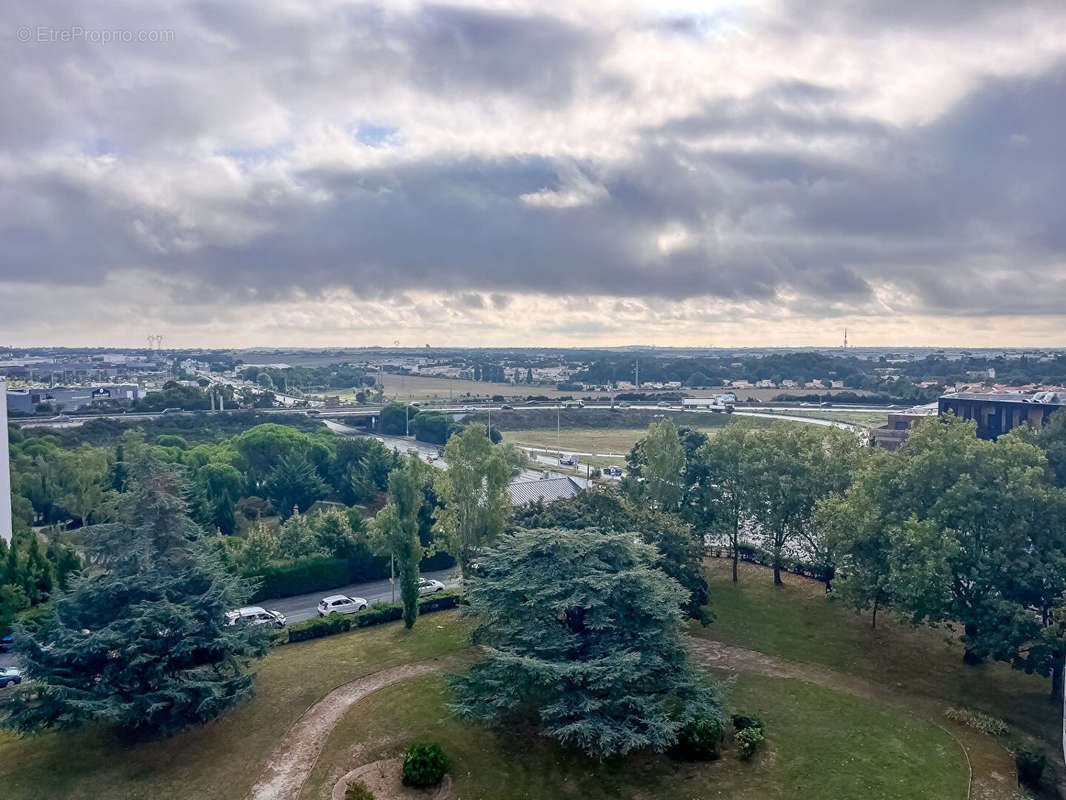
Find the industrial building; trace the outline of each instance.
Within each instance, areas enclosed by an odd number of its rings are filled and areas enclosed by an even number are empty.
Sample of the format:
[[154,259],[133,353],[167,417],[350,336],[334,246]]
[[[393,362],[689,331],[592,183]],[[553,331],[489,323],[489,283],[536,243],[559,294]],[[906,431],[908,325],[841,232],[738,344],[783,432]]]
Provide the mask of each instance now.
[[946,394],[939,399],[938,410],[940,414],[952,414],[963,419],[976,421],[978,438],[993,439],[1023,424],[1035,430],[1042,428],[1052,414],[1066,407],[1066,393],[1046,391],[1032,394],[1010,393],[958,393]]
[[905,440],[911,430],[918,422],[931,416],[935,416],[940,412],[936,402],[919,406],[902,411],[889,413],[887,425],[876,428],[871,431],[871,444],[876,447],[891,451],[897,450]]
[[133,400],[143,398],[146,392],[143,388],[133,384],[111,384],[105,385],[19,389],[8,389],[6,409],[9,414],[33,414],[39,404],[46,403],[58,410],[71,411],[97,403],[113,400]]

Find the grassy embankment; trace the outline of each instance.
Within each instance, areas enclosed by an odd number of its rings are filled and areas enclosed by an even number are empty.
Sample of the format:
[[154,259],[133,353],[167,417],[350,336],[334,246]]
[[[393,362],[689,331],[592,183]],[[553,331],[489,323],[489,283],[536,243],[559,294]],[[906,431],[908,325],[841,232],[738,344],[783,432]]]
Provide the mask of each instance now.
[[732,584],[728,559],[707,560],[712,606],[717,616],[711,627],[693,630],[696,635],[759,651],[790,662],[828,669],[885,687],[886,694],[907,695],[916,713],[941,715],[948,706],[980,711],[1005,721],[1012,729],[1012,736],[1037,739],[1053,759],[1061,744],[1061,701],[1049,700],[1049,679],[1011,669],[1009,665],[997,662],[968,667],[962,660],[963,650],[956,633],[947,628],[914,627],[883,611],[879,616],[876,630],[871,628],[869,614],[860,615],[826,598],[822,583],[786,574],[784,586],[774,587],[769,569],[743,563],[739,584]]

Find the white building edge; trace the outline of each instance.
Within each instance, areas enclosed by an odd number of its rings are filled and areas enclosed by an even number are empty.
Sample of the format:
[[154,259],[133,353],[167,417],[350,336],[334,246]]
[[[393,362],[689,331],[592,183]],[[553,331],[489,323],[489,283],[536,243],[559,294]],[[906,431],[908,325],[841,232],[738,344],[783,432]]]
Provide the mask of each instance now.
[[9,543],[12,539],[13,531],[11,492],[8,424],[7,407],[7,388],[5,379],[0,378],[0,436],[2,436],[2,457],[0,465],[0,537]]

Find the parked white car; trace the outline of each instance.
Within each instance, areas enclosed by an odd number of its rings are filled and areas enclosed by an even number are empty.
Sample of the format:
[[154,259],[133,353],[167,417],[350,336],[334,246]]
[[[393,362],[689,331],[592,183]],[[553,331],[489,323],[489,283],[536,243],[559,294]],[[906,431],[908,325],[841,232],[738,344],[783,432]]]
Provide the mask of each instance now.
[[420,578],[418,588],[420,596],[426,596],[444,590],[445,588],[444,584],[436,580],[424,578]]
[[366,609],[369,605],[366,599],[341,595],[333,595],[322,599],[319,603],[317,609],[318,615],[324,617],[332,613],[339,613],[343,614],[352,613]]
[[285,627],[286,619],[280,612],[268,610],[257,606],[251,606],[230,611],[225,614],[227,624],[233,625],[239,622],[252,625],[270,624],[279,627]]

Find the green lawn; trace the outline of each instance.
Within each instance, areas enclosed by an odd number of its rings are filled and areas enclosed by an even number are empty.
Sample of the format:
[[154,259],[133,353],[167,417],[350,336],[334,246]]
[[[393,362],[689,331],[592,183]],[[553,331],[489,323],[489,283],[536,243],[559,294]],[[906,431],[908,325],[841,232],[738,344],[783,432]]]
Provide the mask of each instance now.
[[180,798],[239,800],[248,792],[280,737],[307,708],[337,686],[378,670],[463,649],[468,646],[468,629],[451,611],[422,618],[410,632],[398,623],[275,649],[261,662],[256,685],[258,696],[215,722],[165,741],[126,746],[101,729],[71,734],[48,734],[24,740],[0,733],[0,795],[6,800],[38,800],[43,797],[70,800],[153,800]]
[[[557,436],[556,428],[501,431],[505,441],[528,446],[565,452],[613,453],[624,457],[638,440],[647,435],[647,426],[640,428],[563,428]],[[597,459],[593,458],[589,461],[597,466],[599,461],[604,464],[615,463],[624,466],[620,458]],[[714,436],[722,426],[699,428],[705,435]]]
[[743,564],[739,585],[731,584],[730,562],[724,558],[707,560],[712,608],[718,617],[707,629],[694,629],[693,634],[764,652],[791,661],[821,665],[916,695],[942,699],[956,705],[983,710],[1032,735],[1043,739],[1054,753],[1061,735],[1061,703],[1048,701],[1049,680],[1024,674],[998,662],[970,668],[962,663],[962,647],[949,629],[916,628],[893,619],[889,613],[879,614],[877,630],[871,629],[869,615],[859,615],[826,598],[821,583],[786,574],[784,587],[774,587],[769,569]]
[[964,752],[944,731],[910,715],[799,681],[743,674],[727,686],[734,706],[760,713],[767,725],[767,748],[750,763],[740,762],[731,749],[717,762],[698,764],[679,762],[665,756],[640,754],[600,763],[557,747],[546,739],[518,736],[457,722],[447,711],[447,689],[440,676],[422,678],[384,689],[355,706],[333,732],[301,796],[302,800],[328,799],[334,781],[356,765],[400,754],[411,741],[437,741],[453,759],[454,797],[463,800],[554,800],[559,797],[597,800],[621,797],[648,800],[799,798],[806,800],[965,799],[968,773]]
[[772,408],[763,408],[755,410],[788,415],[815,418],[841,422],[873,428],[884,425],[888,420],[889,411],[872,411],[844,409],[779,410]]

